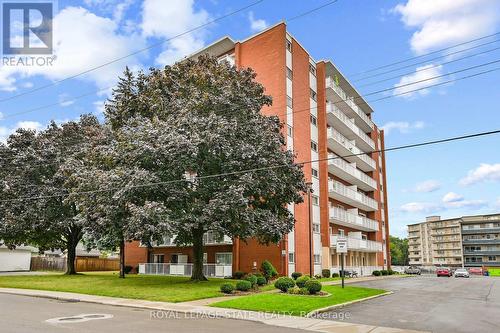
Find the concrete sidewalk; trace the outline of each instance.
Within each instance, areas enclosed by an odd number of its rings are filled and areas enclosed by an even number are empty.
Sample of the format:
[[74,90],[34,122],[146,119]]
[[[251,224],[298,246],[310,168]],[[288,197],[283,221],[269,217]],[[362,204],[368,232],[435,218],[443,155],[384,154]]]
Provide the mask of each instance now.
[[276,314],[230,309],[215,308],[199,305],[194,305],[178,303],[159,302],[140,300],[88,295],[82,294],[62,292],[7,288],[0,288],[0,293],[38,297],[77,302],[84,302],[108,305],[130,307],[162,311],[169,313],[182,313],[201,316],[208,318],[215,318],[213,317],[236,319],[260,322],[269,325],[281,327],[301,329],[318,332],[341,333],[422,333],[422,331],[405,330],[399,329],[358,324],[319,319],[290,316],[283,314]]

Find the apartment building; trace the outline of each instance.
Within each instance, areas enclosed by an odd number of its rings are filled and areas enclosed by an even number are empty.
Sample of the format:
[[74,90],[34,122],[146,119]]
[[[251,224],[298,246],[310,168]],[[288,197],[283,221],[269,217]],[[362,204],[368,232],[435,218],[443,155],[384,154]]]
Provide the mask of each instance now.
[[[242,240],[208,234],[206,244],[206,272],[218,271],[215,275],[232,271],[252,272],[258,269],[263,260],[270,260],[282,275],[289,275],[295,271],[309,274],[311,262],[317,275],[324,269],[339,272],[340,256],[335,252],[338,237],[346,237],[348,241],[348,252],[346,256],[346,267],[366,276],[376,269],[387,268],[390,263],[389,236],[385,167],[385,155],[378,152],[384,148],[384,136],[371,119],[373,110],[330,60],[315,60],[299,42],[287,31],[285,23],[280,23],[242,41],[236,41],[229,37],[224,37],[196,53],[192,57],[207,53],[230,63],[239,68],[250,67],[257,73],[256,80],[265,86],[265,93],[273,97],[273,106],[263,108],[263,114],[278,116],[283,123],[287,149],[294,150],[298,161],[315,161],[304,166],[306,181],[312,185],[310,210],[307,196],[302,204],[288,206],[296,220],[295,228],[278,245],[264,246],[253,240]],[[159,263],[189,266],[192,256],[191,249],[175,247],[170,239],[152,249],[143,248],[137,243],[127,244],[127,262],[133,266],[142,263]]]
[[482,266],[500,266],[500,214],[467,216],[443,220],[438,216],[428,217],[425,222],[408,225],[409,255],[410,265],[427,266],[463,266],[467,267]]

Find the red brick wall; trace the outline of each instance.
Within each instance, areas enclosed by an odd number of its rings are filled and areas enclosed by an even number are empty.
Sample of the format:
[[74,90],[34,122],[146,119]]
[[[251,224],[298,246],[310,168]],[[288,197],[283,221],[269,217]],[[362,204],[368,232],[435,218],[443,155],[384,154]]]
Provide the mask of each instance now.
[[140,247],[140,242],[136,241],[131,242],[127,242],[125,245],[125,264],[133,267],[137,267],[139,263],[144,263],[148,262],[148,251],[146,247]]

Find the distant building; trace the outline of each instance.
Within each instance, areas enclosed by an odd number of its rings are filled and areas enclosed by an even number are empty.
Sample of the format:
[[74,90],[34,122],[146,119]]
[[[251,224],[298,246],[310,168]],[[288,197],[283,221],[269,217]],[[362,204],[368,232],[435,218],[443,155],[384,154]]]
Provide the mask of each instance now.
[[409,255],[409,265],[426,266],[463,266],[467,267],[484,266],[500,267],[500,214],[467,216],[442,220],[440,216],[433,216],[427,217],[425,222],[408,225]]

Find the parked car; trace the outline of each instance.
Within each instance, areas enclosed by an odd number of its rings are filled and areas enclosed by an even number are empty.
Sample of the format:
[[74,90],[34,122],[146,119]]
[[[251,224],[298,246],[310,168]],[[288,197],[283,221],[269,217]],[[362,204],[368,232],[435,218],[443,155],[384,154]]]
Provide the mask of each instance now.
[[407,268],[404,271],[405,274],[408,274],[421,275],[421,271],[420,268],[416,267],[413,267],[411,266]]
[[447,277],[451,277],[453,274],[451,270],[452,269],[446,268],[438,268],[436,271],[437,277],[445,276]]
[[469,268],[469,274],[474,275],[483,275],[483,269],[478,267]]
[[458,268],[454,273],[454,277],[462,277],[469,278],[470,276],[469,272],[464,268]]

